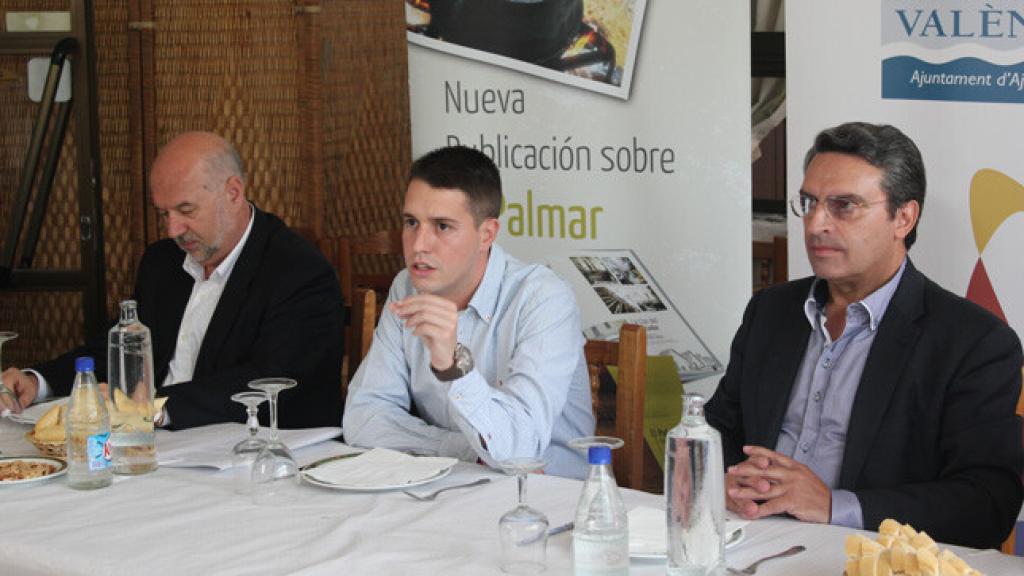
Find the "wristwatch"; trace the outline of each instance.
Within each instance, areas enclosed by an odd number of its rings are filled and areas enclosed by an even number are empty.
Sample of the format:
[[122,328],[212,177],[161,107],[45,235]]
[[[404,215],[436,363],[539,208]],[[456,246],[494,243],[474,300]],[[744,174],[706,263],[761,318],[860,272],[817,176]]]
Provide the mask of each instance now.
[[435,370],[431,364],[431,369],[439,381],[447,382],[461,378],[473,370],[474,365],[470,350],[460,343],[457,342],[454,353],[452,366],[442,371]]

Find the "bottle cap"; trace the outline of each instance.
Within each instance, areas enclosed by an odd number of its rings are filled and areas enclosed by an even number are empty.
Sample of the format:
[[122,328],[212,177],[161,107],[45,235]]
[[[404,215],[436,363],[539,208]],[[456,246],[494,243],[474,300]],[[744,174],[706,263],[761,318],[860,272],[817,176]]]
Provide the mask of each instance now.
[[89,372],[94,371],[94,360],[92,357],[84,356],[75,359],[75,368],[76,372]]
[[588,460],[591,465],[605,465],[611,463],[611,448],[606,445],[595,445],[588,448]]

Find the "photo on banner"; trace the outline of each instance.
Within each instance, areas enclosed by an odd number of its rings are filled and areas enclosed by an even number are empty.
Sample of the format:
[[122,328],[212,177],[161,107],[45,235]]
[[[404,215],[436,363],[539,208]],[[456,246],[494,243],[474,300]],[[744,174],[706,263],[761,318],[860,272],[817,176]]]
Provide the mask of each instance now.
[[503,0],[406,0],[406,22],[409,42],[432,49],[504,67],[569,85],[625,99],[629,96],[637,50],[641,36],[646,0],[548,0],[540,2],[522,2]]

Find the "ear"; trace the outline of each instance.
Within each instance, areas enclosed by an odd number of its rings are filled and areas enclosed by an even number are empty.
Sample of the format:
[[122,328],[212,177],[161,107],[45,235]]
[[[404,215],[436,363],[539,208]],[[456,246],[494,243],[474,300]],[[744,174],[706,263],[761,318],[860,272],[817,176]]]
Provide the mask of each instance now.
[[917,223],[920,212],[920,204],[915,200],[911,200],[898,207],[894,218],[896,225],[895,233],[898,240],[902,240],[906,238]]
[[237,176],[231,176],[225,181],[224,189],[228,198],[232,203],[243,202],[245,201],[245,186],[242,180]]
[[489,250],[491,246],[495,241],[500,228],[500,221],[495,218],[488,218],[481,223],[478,229],[481,236],[481,250]]

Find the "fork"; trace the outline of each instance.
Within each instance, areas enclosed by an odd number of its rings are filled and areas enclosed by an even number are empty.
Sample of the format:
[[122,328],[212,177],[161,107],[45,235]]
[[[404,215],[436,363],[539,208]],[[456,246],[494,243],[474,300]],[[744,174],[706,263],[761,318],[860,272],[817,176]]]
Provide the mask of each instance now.
[[735,575],[743,575],[747,576],[755,574],[758,566],[763,563],[769,560],[792,556],[801,553],[807,549],[801,545],[796,545],[782,552],[759,559],[745,568],[741,570],[726,567],[728,574]]
[[403,493],[417,500],[426,502],[435,500],[440,493],[451,490],[467,488],[488,483],[492,480],[489,478],[482,478],[469,483],[444,487],[431,493],[423,495],[418,495],[409,491],[403,491]]

